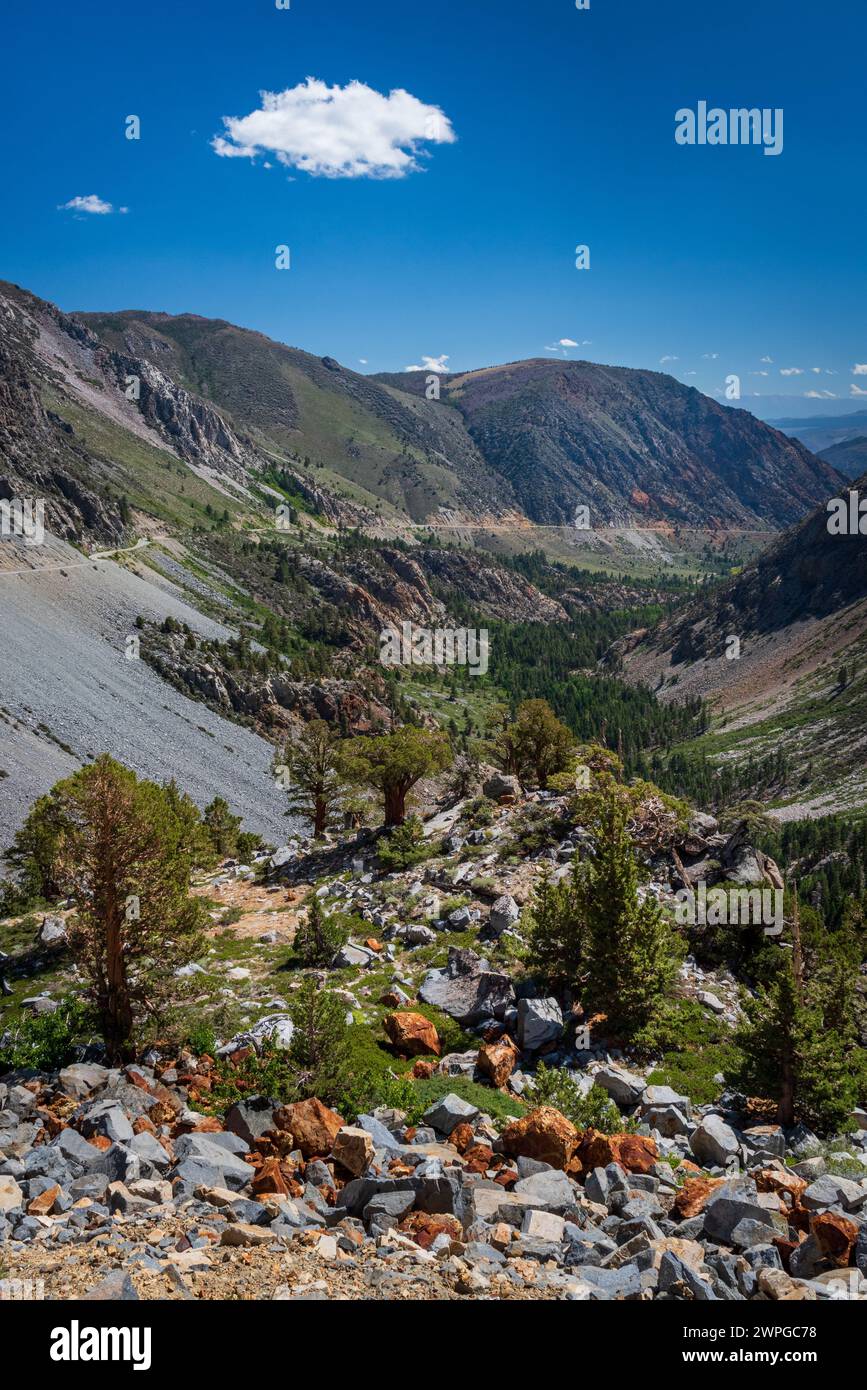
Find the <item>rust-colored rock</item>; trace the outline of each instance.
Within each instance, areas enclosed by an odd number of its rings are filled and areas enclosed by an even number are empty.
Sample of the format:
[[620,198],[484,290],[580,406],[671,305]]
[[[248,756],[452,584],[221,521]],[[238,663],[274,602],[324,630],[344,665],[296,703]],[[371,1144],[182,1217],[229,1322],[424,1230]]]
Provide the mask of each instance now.
[[854,1222],[839,1214],[831,1211],[826,1211],[812,1215],[811,1231],[824,1257],[840,1269],[848,1266],[853,1248],[858,1237],[859,1229]]
[[387,1016],[383,1021],[385,1030],[392,1044],[401,1055],[412,1057],[424,1054],[440,1055],[440,1043],[436,1028],[429,1020],[419,1013],[397,1011]]
[[399,1223],[398,1230],[423,1249],[429,1249],[438,1236],[445,1234],[455,1241],[463,1241],[463,1229],[457,1218],[449,1214],[431,1214],[419,1211],[413,1211]]
[[294,1146],[300,1150],[305,1159],[329,1155],[338,1132],[343,1127],[344,1119],[316,1097],[279,1108],[275,1113],[275,1124],[278,1129],[292,1133]]
[[413,1065],[412,1074],[413,1078],[418,1079],[427,1080],[431,1078],[433,1074],[435,1065],[432,1061],[422,1058],[418,1058]]
[[684,1219],[689,1219],[703,1211],[713,1191],[726,1181],[722,1178],[708,1178],[700,1177],[689,1177],[677,1193],[674,1204],[674,1210]]
[[471,1126],[466,1122],[460,1122],[451,1132],[448,1142],[457,1149],[461,1155],[475,1143],[475,1135]]
[[542,1106],[509,1124],[501,1135],[502,1145],[505,1152],[514,1157],[522,1156],[532,1158],[559,1169],[565,1169],[579,1144],[580,1136],[578,1131],[561,1112],[552,1107]]
[[50,1213],[61,1191],[60,1186],[56,1184],[44,1192],[39,1194],[27,1204],[27,1214],[37,1216],[45,1216]]
[[603,1167],[612,1162],[618,1163],[628,1172],[643,1174],[650,1172],[658,1159],[658,1152],[655,1142],[647,1136],[625,1133],[610,1135],[603,1134],[589,1128],[584,1134],[576,1155],[585,1171],[598,1167]]
[[140,1134],[146,1132],[152,1134],[156,1134],[156,1127],[148,1116],[139,1116],[133,1122],[132,1127],[135,1134]]
[[464,1152],[464,1161],[467,1171],[480,1174],[486,1173],[493,1160],[493,1151],[489,1146],[482,1144],[475,1144]]
[[289,1196],[289,1188],[280,1166],[279,1159],[275,1157],[266,1157],[262,1163],[258,1172],[251,1182],[251,1190],[256,1195],[274,1194],[284,1196]]
[[477,1058],[477,1068],[489,1078],[495,1087],[502,1089],[514,1071],[520,1055],[519,1050],[508,1035],[504,1035],[499,1041],[483,1043],[479,1050]]
[[808,1185],[807,1181],[789,1170],[785,1170],[782,1165],[778,1168],[767,1168],[753,1175],[758,1192],[773,1192],[779,1195],[789,1194],[793,1204],[797,1203]]
[[401,994],[395,989],[390,989],[380,996],[379,1002],[387,1007],[394,1009],[398,1008],[403,1001]]
[[364,944],[368,949],[378,954],[383,950],[383,943],[373,937],[369,937],[365,940]]

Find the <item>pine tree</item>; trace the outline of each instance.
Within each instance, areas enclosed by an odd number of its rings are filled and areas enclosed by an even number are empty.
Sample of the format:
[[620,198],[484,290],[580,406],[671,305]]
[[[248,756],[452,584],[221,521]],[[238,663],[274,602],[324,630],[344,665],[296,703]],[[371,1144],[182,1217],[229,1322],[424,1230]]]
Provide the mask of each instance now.
[[300,1070],[299,1083],[306,1094],[331,1102],[337,1098],[346,1051],[347,1029],[344,1004],[332,993],[321,989],[314,979],[308,977],[297,992],[290,1010],[295,1029],[291,1045],[291,1060]]
[[446,770],[452,763],[451,749],[446,735],[440,731],[404,726],[389,734],[355,739],[347,743],[344,754],[347,771],[354,780],[372,787],[381,792],[383,798],[384,820],[387,827],[403,825],[407,814],[407,797],[414,786],[423,778]]
[[338,920],[326,915],[319,898],[312,896],[305,917],[299,924],[294,939],[295,947],[305,966],[312,967],[324,967],[329,966],[336,953],[347,939],[348,933]]
[[217,856],[224,858],[235,854],[237,850],[238,835],[242,818],[231,813],[228,804],[223,797],[216,796],[205,809],[203,820],[206,833]]
[[652,897],[640,900],[638,890],[641,873],[627,825],[630,805],[628,791],[603,775],[596,790],[582,799],[585,824],[594,836],[595,856],[582,862],[576,856],[568,884],[553,885],[545,878],[535,898],[531,936],[532,964],[550,978],[578,987],[593,1006],[605,1011],[610,1032],[626,1037],[644,1025],[672,985],[680,952],[675,932]]
[[755,997],[746,1003],[746,1017],[735,1038],[742,1059],[734,1078],[746,1091],[773,1099],[778,1105],[778,1123],[788,1127],[800,1118],[822,1131],[834,1131],[844,1125],[853,1107],[864,1098],[865,1056],[859,1045],[857,984],[862,952],[854,919],[834,932],[817,931],[806,945],[802,940],[799,904],[794,892],[790,925],[791,942],[782,946],[777,972],[770,984],[759,988]]
[[314,839],[320,839],[335,821],[340,810],[343,791],[338,741],[335,731],[326,721],[315,720],[306,725],[300,739],[285,750],[280,768],[281,777],[285,778],[289,799],[287,814],[298,814],[311,823]]
[[73,900],[75,911],[69,925],[69,946],[91,1002],[99,1015],[109,1058],[113,1063],[132,1053],[139,1030],[146,1021],[160,1022],[181,987],[173,972],[194,959],[202,950],[201,928],[207,916],[203,902],[188,893],[192,860],[186,842],[186,826],[175,817],[166,789],[144,781],[105,754],[54,788],[52,795],[62,807],[64,822],[57,849],[56,872],[62,888]]

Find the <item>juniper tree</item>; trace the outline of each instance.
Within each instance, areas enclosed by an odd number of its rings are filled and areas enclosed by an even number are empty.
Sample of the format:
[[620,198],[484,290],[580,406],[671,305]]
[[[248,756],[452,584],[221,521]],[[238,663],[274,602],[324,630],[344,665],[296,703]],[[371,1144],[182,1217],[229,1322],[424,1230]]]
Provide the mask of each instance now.
[[85,983],[85,991],[100,1019],[109,1059],[114,1063],[133,1051],[138,1031],[146,1021],[160,1022],[181,988],[173,972],[194,959],[202,950],[201,929],[207,916],[204,904],[188,892],[192,861],[185,824],[177,818],[165,788],[143,780],[105,754],[52,789],[63,816],[55,866],[58,884],[73,899],[74,911],[69,923],[69,947]]
[[291,1060],[299,1070],[299,1086],[306,1095],[334,1102],[339,1090],[346,1052],[347,1034],[346,1009],[335,994],[321,989],[314,979],[308,977],[296,994],[290,1009],[295,1028],[290,1049]]
[[217,795],[205,809],[203,820],[205,831],[216,855],[222,859],[237,853],[238,839],[242,818],[232,814],[226,800]]
[[344,757],[347,770],[354,780],[378,790],[383,798],[384,820],[387,827],[402,825],[407,815],[407,798],[411,790],[422,778],[440,773],[451,765],[452,756],[448,738],[444,733],[424,728],[404,726],[389,734],[354,739],[345,744]]

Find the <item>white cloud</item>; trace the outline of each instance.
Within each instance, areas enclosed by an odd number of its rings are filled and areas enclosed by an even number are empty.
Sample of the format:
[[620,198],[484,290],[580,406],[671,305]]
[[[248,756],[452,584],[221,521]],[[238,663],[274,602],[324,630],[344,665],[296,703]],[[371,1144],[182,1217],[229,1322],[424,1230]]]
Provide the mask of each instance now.
[[811,367],[811,372],[815,374],[821,374],[823,370],[821,367]]
[[397,178],[420,169],[421,142],[454,143],[456,136],[450,122],[439,107],[424,103],[403,89],[395,89],[386,96],[358,81],[332,86],[308,76],[306,82],[278,93],[262,91],[260,108],[243,117],[223,117],[227,135],[213,137],[212,147],[219,156],[255,158],[260,152],[273,154],[281,164],[316,176]]
[[854,397],[867,397],[867,389],[860,388],[854,383],[850,383],[850,394]]
[[857,363],[853,365],[852,371],[853,375],[867,375],[867,363],[863,363],[859,364]]
[[771,364],[773,363],[773,359],[769,356],[765,356],[760,359],[762,363]]
[[659,359],[661,365],[670,362],[674,362],[680,359],[675,355],[665,355]]
[[[79,195],[71,199],[66,203],[59,206],[58,210],[67,210],[98,215],[111,215],[115,210],[112,204],[93,194],[83,196]],[[125,207],[120,207],[117,211],[123,214],[129,210]]]
[[363,365],[367,365],[368,363],[368,359],[362,358],[358,361]]
[[750,374],[763,377],[766,377],[770,374],[765,370],[756,370]]
[[803,369],[792,367],[793,368],[780,369],[780,374],[785,377],[803,374]]
[[706,360],[715,360],[719,358],[719,353],[713,352],[715,353],[706,353],[702,354],[702,358]]
[[421,365],[414,365],[404,368],[405,372],[423,371],[427,371],[435,373],[444,373],[448,372],[447,363],[449,359],[449,354],[443,354],[438,357],[423,355]]
[[810,390],[803,393],[806,398],[813,399],[836,399],[836,393],[826,390],[822,391]]

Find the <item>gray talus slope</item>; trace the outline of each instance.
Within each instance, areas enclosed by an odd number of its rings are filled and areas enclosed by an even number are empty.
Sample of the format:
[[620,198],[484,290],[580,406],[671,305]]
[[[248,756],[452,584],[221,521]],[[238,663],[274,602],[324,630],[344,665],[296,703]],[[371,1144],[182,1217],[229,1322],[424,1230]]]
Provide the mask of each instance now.
[[129,572],[114,562],[83,563],[79,554],[56,540],[41,547],[37,564],[56,566],[18,575],[9,571],[32,562],[37,551],[20,549],[13,565],[12,542],[3,541],[0,550],[0,767],[8,776],[0,778],[0,826],[4,845],[34,799],[88,758],[107,751],[140,774],[161,782],[172,777],[202,806],[219,793],[244,820],[245,826],[281,843],[290,827],[283,815],[283,798],[268,773],[273,749],[264,740],[190,700],[159,679],[144,662],[126,660],[125,641],[138,614],[157,620],[169,614],[207,636],[227,636],[227,631],[189,607],[168,585]]

